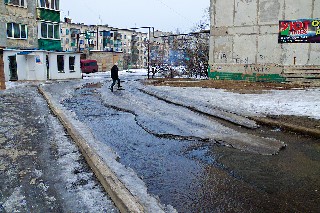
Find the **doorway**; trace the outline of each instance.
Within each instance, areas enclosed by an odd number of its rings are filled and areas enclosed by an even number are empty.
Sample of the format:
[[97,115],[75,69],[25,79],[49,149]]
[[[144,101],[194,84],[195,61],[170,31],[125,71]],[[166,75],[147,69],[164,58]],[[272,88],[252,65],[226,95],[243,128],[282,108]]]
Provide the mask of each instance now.
[[17,81],[18,79],[17,66],[16,55],[12,55],[14,56],[10,56],[8,57],[9,61],[9,65],[10,77],[10,81]]

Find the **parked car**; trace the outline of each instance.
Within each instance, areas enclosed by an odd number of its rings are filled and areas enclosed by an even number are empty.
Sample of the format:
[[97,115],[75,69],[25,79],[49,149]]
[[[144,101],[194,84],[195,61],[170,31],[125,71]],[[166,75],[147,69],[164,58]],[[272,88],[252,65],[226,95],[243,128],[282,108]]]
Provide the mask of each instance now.
[[98,72],[98,68],[97,61],[95,60],[80,60],[80,66],[83,74],[84,73],[91,73]]

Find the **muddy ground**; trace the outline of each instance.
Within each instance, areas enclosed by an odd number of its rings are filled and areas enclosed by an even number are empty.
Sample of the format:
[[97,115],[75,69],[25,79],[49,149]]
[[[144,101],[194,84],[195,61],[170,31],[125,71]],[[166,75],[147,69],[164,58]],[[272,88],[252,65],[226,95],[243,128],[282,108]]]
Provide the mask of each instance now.
[[[237,81],[225,80],[203,80],[168,78],[158,78],[156,79],[145,80],[145,84],[149,85],[160,86],[185,87],[196,87],[209,88],[224,89],[231,92],[242,94],[260,94],[268,92],[268,90],[282,90],[303,89],[307,89],[312,87],[307,84],[289,83],[278,83],[256,82]],[[320,130],[320,121],[316,119],[306,117],[296,116],[278,116],[269,116],[269,118],[278,121],[296,125],[298,124],[307,128]]]

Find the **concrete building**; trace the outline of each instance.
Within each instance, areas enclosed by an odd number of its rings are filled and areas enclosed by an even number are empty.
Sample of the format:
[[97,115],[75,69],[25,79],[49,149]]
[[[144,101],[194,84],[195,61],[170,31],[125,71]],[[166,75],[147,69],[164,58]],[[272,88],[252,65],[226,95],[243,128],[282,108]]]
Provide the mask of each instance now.
[[150,50],[151,66],[161,66],[164,64],[170,63],[169,62],[170,46],[169,41],[170,37],[169,35],[173,33],[168,32],[164,32],[156,30],[153,34],[150,39]]
[[[58,75],[60,79],[77,78],[82,78],[80,67],[80,54],[74,53],[73,54],[61,52],[60,29],[60,21],[59,0],[17,0],[5,0],[0,3],[0,46],[2,46],[0,53],[0,58],[3,62],[0,70],[3,74],[5,81],[28,80],[38,80],[57,79]],[[0,80],[3,79],[0,74]],[[58,67],[61,69],[54,69]]]
[[289,0],[233,0],[229,1],[221,0],[211,0],[211,28],[209,70],[209,77],[216,79],[228,79],[241,80],[264,81],[292,81],[297,80],[306,82],[319,81],[320,77],[320,43],[278,43],[279,29],[279,20],[315,19],[320,17],[320,1],[316,0],[307,0],[303,1]]
[[65,18],[65,21],[61,25],[61,44],[64,51],[77,51],[83,53],[83,58],[90,59],[94,59],[98,61],[99,71],[105,71],[112,67],[113,63],[117,61],[120,69],[131,67],[138,68],[142,68],[147,66],[147,33],[143,33],[128,29],[120,29],[111,27],[107,25],[86,25],[82,23],[74,24],[70,18]]
[[17,48],[38,48],[38,37],[37,32],[38,24],[36,18],[36,8],[37,0],[31,0],[27,1],[25,0],[17,1],[5,0],[0,2],[0,46],[4,47]]

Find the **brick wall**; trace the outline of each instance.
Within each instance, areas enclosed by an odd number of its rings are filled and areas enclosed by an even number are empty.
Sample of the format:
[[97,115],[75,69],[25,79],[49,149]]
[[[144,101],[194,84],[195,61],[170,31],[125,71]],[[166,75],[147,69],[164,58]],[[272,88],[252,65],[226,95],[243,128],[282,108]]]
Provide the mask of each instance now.
[[6,88],[5,86],[5,82],[4,69],[3,54],[3,50],[4,49],[0,48],[0,90],[4,90]]

